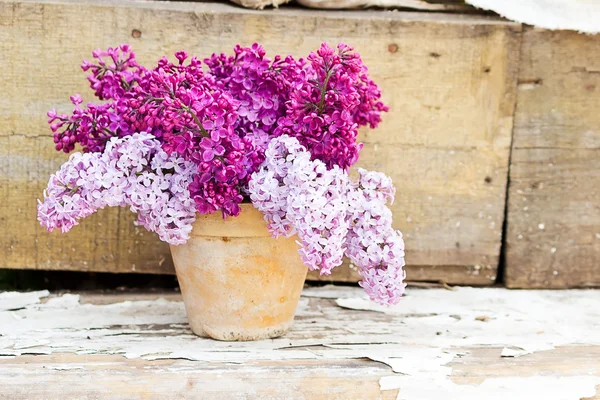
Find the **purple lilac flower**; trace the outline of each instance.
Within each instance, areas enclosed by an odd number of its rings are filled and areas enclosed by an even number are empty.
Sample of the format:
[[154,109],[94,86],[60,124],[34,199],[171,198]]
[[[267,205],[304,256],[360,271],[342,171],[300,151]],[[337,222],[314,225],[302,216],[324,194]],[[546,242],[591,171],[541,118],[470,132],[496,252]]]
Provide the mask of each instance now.
[[373,129],[381,120],[380,113],[389,110],[380,100],[380,89],[367,77],[367,70],[357,53],[353,53],[353,48],[343,44],[338,45],[337,52],[324,43],[318,51],[307,56],[309,63],[303,73],[299,75],[287,105],[286,116],[279,119],[275,134],[285,134],[296,137],[312,154],[312,158],[321,160],[331,169],[335,164],[345,170],[357,161],[362,144],[357,142],[358,127],[369,124]]
[[248,179],[264,159],[264,150],[270,138],[283,134],[295,135],[311,152],[312,158],[323,160],[330,169],[335,165],[346,168],[355,162],[362,145],[356,143],[357,128],[368,123],[373,127],[379,122],[381,112],[388,109],[379,101],[379,89],[367,76],[367,69],[349,46],[339,45],[337,52],[325,45],[308,57],[309,63],[291,57],[267,59],[263,48],[256,44],[249,48],[235,47],[233,56],[215,55],[205,61],[209,71],[204,72],[200,61],[183,51],[175,53],[177,63],[171,63],[164,56],[153,70],[139,66],[129,45],[93,51],[94,62],[83,61],[82,69],[92,72],[88,78],[97,98],[110,101],[103,104],[90,104],[81,109],[81,96],[71,97],[75,108],[71,116],[51,111],[48,115],[57,149],[70,153],[78,142],[85,152],[101,152],[111,138],[128,136],[135,132],[149,132],[158,139],[167,153],[175,152],[197,165],[198,171],[189,189],[199,213],[210,213],[220,210],[224,216],[239,214],[239,204],[247,193]]
[[209,68],[209,72],[215,79],[215,83],[223,90],[230,94],[239,104],[238,113],[239,117],[236,122],[235,129],[241,132],[239,136],[249,136],[254,146],[264,150],[273,134],[278,119],[284,116],[286,111],[285,103],[288,99],[292,88],[295,81],[301,73],[304,63],[303,59],[296,61],[291,55],[284,58],[277,56],[272,61],[266,57],[266,53],[263,47],[255,43],[249,48],[244,48],[238,45],[234,49],[234,55],[215,54],[203,61]]
[[88,76],[91,88],[95,91],[95,95],[101,100],[116,99],[123,96],[136,83],[140,80],[146,69],[138,64],[135,57],[135,54],[127,44],[123,44],[118,47],[113,48],[109,48],[105,51],[98,49],[91,53],[97,63],[90,62],[85,59],[80,67],[85,71],[91,70],[92,74]]
[[197,165],[197,172],[189,188],[199,213],[211,213],[221,209],[223,215],[238,215],[240,211],[239,204],[243,199],[242,191],[246,186],[250,174],[256,170],[262,161],[262,156],[253,146],[250,138],[242,136],[234,128],[237,118],[238,103],[227,93],[218,88],[212,77],[203,73],[200,61],[193,57],[187,65],[188,54],[184,52],[177,52],[178,64],[170,63],[165,57],[160,61],[158,67],[144,75],[137,86],[133,87],[129,94],[119,100],[119,104],[127,111],[123,118],[136,130],[148,131],[160,139],[167,154],[175,152]]
[[345,216],[346,207],[344,193],[347,183],[347,175],[337,167],[331,170],[327,169],[324,163],[310,160],[310,154],[294,138],[283,136],[271,141],[266,153],[266,159],[260,171],[253,174],[249,187],[253,204],[263,213],[273,236],[291,236],[296,232],[302,243],[300,255],[305,264],[312,270],[318,270],[324,275],[330,274],[332,269],[341,264],[344,251],[344,239],[348,226]]
[[81,145],[84,152],[97,152],[101,151],[105,148],[106,144],[111,138],[125,136],[130,134],[129,127],[115,109],[113,103],[107,103],[98,105],[90,103],[85,109],[79,107],[82,102],[81,95],[71,96],[71,102],[76,106],[71,116],[64,114],[58,114],[54,109],[47,113],[54,136],[54,140],[57,150],[61,150],[67,153],[71,152],[77,143]]
[[318,270],[324,275],[330,274],[332,269],[342,264],[342,257],[345,253],[357,267],[363,279],[360,283],[372,300],[382,304],[396,304],[404,291],[404,245],[401,233],[392,228],[392,215],[385,203],[393,201],[394,189],[390,178],[383,174],[361,170],[359,182],[352,182],[345,171],[337,166],[329,170],[321,160],[310,160],[311,154],[294,138],[284,135],[271,141],[266,152],[266,159],[259,171],[254,173],[249,183],[250,196],[254,206],[262,212],[273,236],[291,236],[297,232],[301,244],[300,255],[305,264],[312,270]]
[[83,218],[107,206],[128,206],[131,211],[138,214],[137,222],[150,231],[156,232],[162,240],[174,245],[185,243],[191,231],[191,225],[195,220],[194,202],[191,198],[187,188],[195,170],[194,164],[186,161],[174,154],[169,155],[162,150],[160,143],[151,134],[140,133],[124,138],[111,138],[102,153],[74,153],[64,165],[50,179],[42,201],[38,206],[38,221],[50,231],[59,228],[66,233]]
[[367,69],[352,48],[341,43],[335,50],[325,44],[305,60],[276,56],[270,60],[261,46],[255,44],[249,48],[235,47],[233,56],[214,55],[204,61],[209,70],[203,72],[201,61],[183,51],[175,53],[176,64],[163,57],[153,70],[139,66],[129,45],[93,51],[94,62],[83,61],[82,69],[92,73],[87,77],[96,96],[107,103],[82,105],[80,95],[70,97],[75,109],[70,116],[51,111],[48,115],[57,150],[71,152],[78,143],[86,154],[74,154],[50,180],[44,201],[38,207],[40,221],[49,229],[69,230],[80,219],[106,206],[127,206],[138,215],[138,222],[172,244],[184,243],[187,238],[196,213],[222,212],[224,216],[240,214],[239,204],[248,194],[263,213],[274,236],[297,234],[302,244],[300,254],[305,264],[326,274],[341,263],[344,252],[358,267],[363,280],[361,284],[374,300],[388,304],[397,302],[404,289],[404,247],[401,234],[391,228],[391,214],[385,202],[393,200],[394,190],[390,179],[383,174],[361,171],[359,182],[351,182],[345,170],[356,161],[362,144],[356,142],[359,126],[376,127],[387,108],[380,100],[380,89],[368,78]]

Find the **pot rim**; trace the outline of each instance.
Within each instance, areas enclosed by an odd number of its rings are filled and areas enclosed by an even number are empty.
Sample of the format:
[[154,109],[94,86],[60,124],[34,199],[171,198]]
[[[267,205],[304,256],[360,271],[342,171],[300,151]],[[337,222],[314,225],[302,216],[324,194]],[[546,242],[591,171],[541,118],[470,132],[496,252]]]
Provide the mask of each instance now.
[[235,217],[230,216],[224,219],[220,211],[210,214],[197,214],[190,237],[225,237],[232,238],[255,237],[270,237],[271,235],[269,231],[263,214],[250,203],[240,203],[241,213]]

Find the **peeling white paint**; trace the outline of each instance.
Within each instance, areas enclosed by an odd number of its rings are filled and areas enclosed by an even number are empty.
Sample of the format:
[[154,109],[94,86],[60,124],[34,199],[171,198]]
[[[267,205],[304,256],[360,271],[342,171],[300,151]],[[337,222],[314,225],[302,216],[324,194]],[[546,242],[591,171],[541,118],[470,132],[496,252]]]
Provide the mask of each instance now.
[[50,293],[46,290],[41,291],[31,292],[6,292],[0,293],[0,311],[13,310],[19,309],[31,304],[39,303],[41,298],[47,297]]
[[513,346],[511,347],[506,347],[502,350],[501,355],[501,357],[519,357],[523,355],[530,354],[533,352],[519,347]]
[[[516,346],[527,352],[532,352],[572,344],[600,344],[600,290],[532,291],[517,291],[501,289],[456,288],[456,291],[438,290],[411,291],[397,306],[387,308],[376,305],[364,297],[337,299],[336,303],[344,308],[375,311],[403,318],[402,330],[412,331],[411,339],[413,344],[425,344],[436,347],[480,345],[505,347]],[[489,317],[486,322],[476,321],[481,314]],[[434,332],[442,332],[433,338]]]
[[42,305],[39,298],[48,297],[48,293],[0,294],[0,356],[61,353],[90,354],[120,354],[130,358],[142,358],[150,360],[177,358],[207,362],[243,363],[264,360],[368,358],[389,365],[394,373],[380,381],[382,390],[400,388],[400,399],[446,398],[451,399],[495,399],[496,392],[509,393],[511,399],[522,399],[520,389],[541,387],[533,398],[556,399],[580,399],[593,388],[596,377],[542,377],[489,379],[477,386],[457,384],[451,380],[451,362],[462,348],[486,346],[505,349],[497,357],[514,357],[568,345],[600,345],[600,291],[586,290],[546,291],[512,291],[504,289],[457,288],[453,291],[443,289],[413,290],[396,306],[387,308],[375,305],[366,298],[360,288],[327,286],[306,288],[299,304],[294,328],[285,337],[255,342],[221,342],[195,337],[188,329],[183,302],[158,299],[98,305],[81,303],[78,295],[52,297]]
[[561,377],[543,376],[536,376],[532,377],[513,377],[489,378],[479,385],[458,385],[447,379],[414,379],[414,377],[382,377],[380,384],[387,389],[401,389],[397,400],[426,400],[442,398],[446,399],[475,400],[485,399],[490,400],[529,400],[533,399],[556,400],[579,400],[585,397],[591,397],[595,395],[595,386],[600,384],[600,378],[591,376]]

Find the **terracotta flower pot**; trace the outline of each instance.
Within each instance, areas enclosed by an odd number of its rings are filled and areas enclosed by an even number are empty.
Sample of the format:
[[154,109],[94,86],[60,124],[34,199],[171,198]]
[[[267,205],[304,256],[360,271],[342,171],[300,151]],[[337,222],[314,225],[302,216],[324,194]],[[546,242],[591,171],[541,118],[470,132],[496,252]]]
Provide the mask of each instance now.
[[308,268],[301,262],[295,237],[274,239],[270,236],[262,214],[250,204],[243,204],[240,216],[223,219],[220,213],[209,215],[200,215],[194,224],[190,239],[185,245],[170,246],[189,321],[195,335],[211,337],[219,340],[256,340],[281,336],[287,332],[292,323]]

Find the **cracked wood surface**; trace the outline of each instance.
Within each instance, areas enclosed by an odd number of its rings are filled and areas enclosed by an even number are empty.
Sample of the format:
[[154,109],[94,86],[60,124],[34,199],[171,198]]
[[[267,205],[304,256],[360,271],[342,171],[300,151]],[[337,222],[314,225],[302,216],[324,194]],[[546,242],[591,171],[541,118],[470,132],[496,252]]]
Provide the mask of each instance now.
[[523,33],[522,55],[511,162],[507,220],[505,281],[508,287],[523,288],[600,287],[600,149],[600,37],[583,35],[572,32],[554,32],[527,28]]
[[542,398],[551,400],[600,399],[596,389],[600,385],[600,291],[517,291],[471,288],[411,290],[398,306],[387,308],[375,306],[356,287],[305,287],[293,329],[285,337],[257,342],[219,342],[191,336],[179,294],[67,294],[60,296],[45,292],[0,294],[0,399],[22,400],[79,398],[142,399],[432,399],[521,399]]
[[[93,99],[80,65],[83,58],[89,58],[92,49],[130,42],[143,65],[152,65],[162,56],[183,48],[201,56],[232,49],[235,44],[263,43],[269,54],[288,53],[306,55],[323,41],[352,43],[361,54],[374,80],[382,86],[384,99],[391,109],[379,129],[361,134],[365,147],[359,165],[390,174],[399,188],[394,210],[396,227],[405,232],[410,279],[481,285],[493,283],[497,275],[515,95],[520,25],[490,17],[470,15],[362,11],[350,12],[285,9],[256,12],[222,4],[189,2],[72,0],[68,1],[0,0],[0,58],[3,69],[0,80],[4,95],[0,97],[0,225],[0,268],[60,269],[86,271],[174,273],[168,247],[154,236],[132,225],[133,215],[126,209],[102,210],[65,235],[44,232],[35,219],[35,206],[50,175],[68,158],[55,151],[45,114],[52,107],[63,113],[70,110],[69,95],[80,92],[87,102]],[[341,280],[357,280],[357,274],[343,268],[332,277]]]

